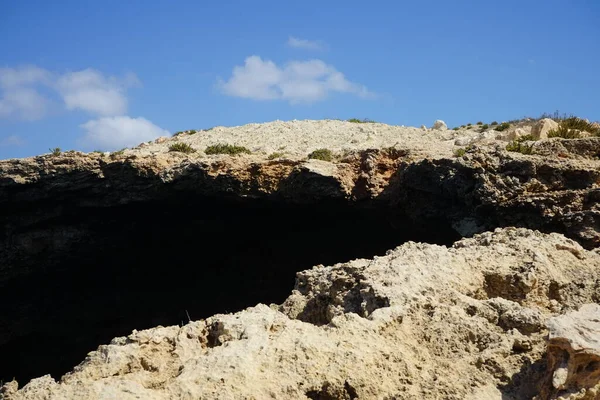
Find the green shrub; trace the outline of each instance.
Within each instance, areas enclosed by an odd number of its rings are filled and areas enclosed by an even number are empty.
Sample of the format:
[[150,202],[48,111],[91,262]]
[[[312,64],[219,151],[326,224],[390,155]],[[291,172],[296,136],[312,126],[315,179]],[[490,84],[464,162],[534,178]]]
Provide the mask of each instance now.
[[310,159],[316,159],[326,161],[332,161],[333,157],[333,156],[332,152],[328,149],[326,149],[322,148],[324,149],[319,149],[315,150],[308,155],[309,160]]
[[55,148],[50,148],[49,150],[52,156],[57,156],[61,155],[62,151],[61,148],[57,147]]
[[460,128],[464,128],[467,126],[465,125],[461,125]]
[[533,150],[533,146],[524,144],[517,141],[512,141],[506,146],[506,150],[508,151],[517,152],[524,154],[532,154]]
[[283,157],[284,155],[284,153],[280,152],[273,152],[268,156],[268,160],[272,160]]
[[348,122],[357,123],[374,123],[375,121],[368,119],[363,119],[361,120],[356,118],[355,118],[348,119]]
[[489,124],[492,126],[498,125],[498,122],[497,121],[493,121]]
[[526,135],[522,137],[509,143],[506,147],[506,151],[518,152],[524,154],[533,154],[533,145],[528,145],[523,142],[534,140],[532,135]]
[[239,154],[251,154],[251,151],[245,147],[241,146],[232,145],[226,144],[219,144],[215,145],[209,146],[205,149],[205,153],[209,155],[220,154],[236,155]]
[[454,129],[452,130],[456,131],[460,129],[459,127],[452,128]]
[[469,123],[465,126],[470,127],[473,125],[470,123]]
[[481,132],[485,131],[485,130],[489,129],[489,125],[487,124],[485,124],[481,126]]
[[169,148],[169,152],[180,152],[188,154],[195,152],[195,148],[194,150],[190,145],[186,143],[178,142],[179,143],[172,144]]
[[466,150],[463,148],[459,148],[454,151],[454,156],[457,157],[461,157],[465,155],[466,154]]
[[481,121],[479,121],[475,124],[479,125],[483,125],[483,122]]
[[566,118],[559,121],[559,125],[558,129],[553,130],[548,133],[548,137],[578,138],[581,137],[580,132],[585,131],[590,133],[594,136],[600,136],[600,127],[589,122],[583,119],[576,117],[572,116]]
[[510,124],[506,122],[503,122],[494,128],[495,130],[500,132],[505,130],[509,128],[510,126]]

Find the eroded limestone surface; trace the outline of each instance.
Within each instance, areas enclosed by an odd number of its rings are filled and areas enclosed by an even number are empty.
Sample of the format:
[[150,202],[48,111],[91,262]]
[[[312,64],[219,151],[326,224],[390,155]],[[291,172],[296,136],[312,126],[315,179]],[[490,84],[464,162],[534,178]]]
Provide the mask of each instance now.
[[[190,322],[184,326],[159,327],[118,338],[90,353],[86,360],[57,382],[48,376],[33,380],[17,391],[17,382],[6,383],[3,396],[8,399],[130,399],[265,398],[290,399],[404,399],[425,398],[464,399],[528,399],[539,394],[548,368],[554,368],[554,356],[546,357],[547,321],[550,328],[550,348],[569,328],[555,329],[570,318],[574,330],[593,309],[588,305],[572,316],[553,317],[580,309],[583,304],[598,302],[600,253],[583,249],[579,244],[558,234],[545,234],[524,229],[504,228],[459,241],[452,248],[409,242],[373,260],[361,259],[331,266],[319,266],[299,273],[294,291],[282,305],[258,305],[236,313]],[[585,343],[568,334],[568,347],[575,350],[598,338],[585,337]]]

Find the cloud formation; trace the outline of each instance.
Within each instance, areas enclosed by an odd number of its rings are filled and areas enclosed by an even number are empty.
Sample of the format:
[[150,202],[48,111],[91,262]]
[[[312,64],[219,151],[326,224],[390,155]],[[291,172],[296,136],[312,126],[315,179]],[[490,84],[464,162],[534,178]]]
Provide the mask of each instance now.
[[300,39],[295,37],[290,36],[288,39],[287,44],[289,47],[305,49],[310,50],[325,50],[327,46],[324,42],[320,41],[313,41],[304,39]]
[[4,138],[0,138],[0,147],[21,146],[25,144],[25,141],[18,136],[14,135],[9,136]]
[[13,118],[25,120],[33,120],[42,118],[47,112],[54,97],[60,97],[66,109],[71,110],[79,109],[100,116],[124,115],[127,110],[126,89],[140,84],[135,75],[130,74],[122,78],[104,75],[93,69],[57,74],[35,66],[25,66],[17,68],[0,68],[0,118]]
[[106,117],[89,121],[79,126],[86,131],[86,135],[81,139],[80,144],[85,147],[91,149],[99,149],[109,151],[134,146],[146,141],[153,140],[160,136],[166,136],[170,133],[155,125],[151,122],[142,117],[136,118],[132,118],[128,116],[117,116],[113,117]]
[[0,119],[12,117],[23,120],[36,120],[41,118],[46,114],[49,107],[50,101],[43,96],[36,90],[32,88],[15,86],[4,90],[0,102]]
[[59,77],[56,83],[56,87],[63,99],[67,109],[71,110],[75,109],[79,109],[103,116],[124,115],[127,111],[127,100],[125,92],[128,87],[138,84],[139,82],[135,76],[130,76],[123,79],[119,79],[114,77],[105,77],[98,71],[90,69],[80,71],[67,73]]
[[320,60],[298,61],[291,62],[282,67],[277,66],[273,61],[263,60],[258,56],[247,57],[243,66],[235,66],[231,77],[227,82],[218,82],[222,92],[230,96],[246,98],[257,100],[286,100],[293,104],[300,103],[310,103],[323,100],[331,93],[343,93],[356,95],[365,98],[375,96],[364,86],[347,80],[344,75],[333,67]]

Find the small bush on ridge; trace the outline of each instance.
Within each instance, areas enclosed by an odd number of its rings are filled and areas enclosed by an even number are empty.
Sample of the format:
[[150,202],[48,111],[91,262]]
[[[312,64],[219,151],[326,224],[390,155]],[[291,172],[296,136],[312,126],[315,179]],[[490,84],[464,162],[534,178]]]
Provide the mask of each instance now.
[[333,157],[333,156],[332,152],[328,149],[317,149],[310,153],[308,156],[309,159],[316,159],[326,161],[332,161]]
[[226,144],[219,144],[215,145],[209,146],[205,149],[205,153],[209,155],[220,154],[236,155],[239,154],[251,154],[251,151],[245,147],[241,146],[232,145]]
[[179,142],[169,146],[169,152],[181,152],[187,154],[192,153],[196,151],[190,145],[186,143]]

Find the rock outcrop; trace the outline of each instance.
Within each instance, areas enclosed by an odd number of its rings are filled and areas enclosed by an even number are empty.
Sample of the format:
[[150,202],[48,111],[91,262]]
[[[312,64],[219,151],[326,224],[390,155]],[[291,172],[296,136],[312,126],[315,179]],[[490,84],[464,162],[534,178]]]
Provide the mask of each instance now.
[[[206,398],[223,399],[253,398],[302,399],[434,398],[457,399],[528,399],[538,394],[537,382],[542,382],[547,368],[554,368],[554,356],[546,358],[545,322],[550,318],[550,347],[559,345],[563,351],[579,352],[595,339],[578,332],[582,329],[595,329],[583,322],[595,312],[588,305],[573,317],[552,317],[598,300],[600,253],[585,250],[576,243],[557,234],[547,235],[523,229],[507,228],[461,240],[450,248],[409,242],[373,260],[357,260],[328,267],[320,266],[299,273],[294,291],[282,305],[259,305],[233,315],[218,315],[182,326],[160,327],[117,338],[107,345],[101,346],[58,382],[48,376],[35,379],[17,391],[17,383],[8,383],[3,390],[5,399],[134,399]],[[587,377],[564,382],[586,385],[598,376],[591,351],[587,353]]]
[[548,132],[558,129],[558,123],[553,120],[548,118],[544,118],[539,121],[533,125],[531,132],[533,139],[537,140],[544,139],[548,139]]
[[586,304],[577,311],[551,318],[547,321],[549,333],[547,364],[548,374],[542,388],[542,394],[537,398],[542,399],[600,399],[600,304]]
[[[110,154],[70,152],[0,162],[0,300],[4,306],[0,312],[0,379],[19,370],[20,380],[4,383],[1,399],[141,398],[424,399],[505,399],[598,398],[597,330],[595,316],[600,296],[600,138],[539,140],[531,143],[531,155],[506,151],[506,141],[526,135],[530,126],[512,127],[504,133],[451,131],[444,124],[425,132],[421,129],[339,121],[278,122],[188,132]],[[250,155],[211,155],[205,150],[215,144],[247,146]],[[311,159],[308,155],[318,149],[332,150],[332,161]],[[168,150],[175,142],[192,146],[189,154]],[[78,349],[66,358],[67,347]]]
[[447,130],[448,128],[446,124],[443,120],[436,120],[432,126],[431,129],[436,130]]

